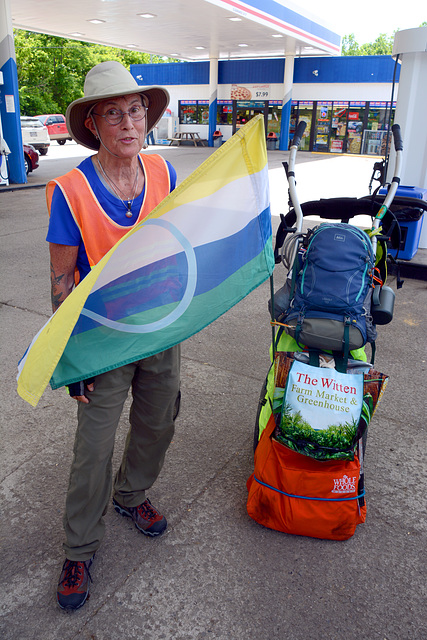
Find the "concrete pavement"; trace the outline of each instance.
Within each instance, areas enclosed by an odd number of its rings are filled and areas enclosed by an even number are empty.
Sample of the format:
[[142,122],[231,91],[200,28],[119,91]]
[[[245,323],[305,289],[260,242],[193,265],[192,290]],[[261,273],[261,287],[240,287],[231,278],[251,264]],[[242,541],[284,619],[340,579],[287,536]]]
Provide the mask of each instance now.
[[[394,322],[378,330],[376,368],[390,375],[390,382],[370,427],[366,460],[367,520],[347,542],[333,542],[276,533],[258,525],[246,516],[246,481],[253,469],[252,440],[258,397],[268,366],[268,348],[271,335],[267,306],[270,285],[265,283],[225,315],[183,344],[182,409],[162,474],[148,496],[168,517],[169,531],[159,539],[147,539],[110,507],[106,516],[106,537],[92,567],[93,584],[89,601],[80,611],[66,615],[53,600],[63,558],[61,520],[75,430],[75,403],[61,390],[47,390],[35,410],[16,395],[16,365],[29,343],[50,315],[49,267],[46,242],[47,216],[42,187],[0,191],[0,211],[2,246],[1,317],[2,450],[1,455],[1,637],[5,640],[265,640],[424,640],[427,636],[425,569],[427,562],[425,353],[426,282],[408,278],[397,296]],[[365,195],[374,159],[300,154],[296,171],[301,201],[338,195]],[[53,145],[28,182],[35,187],[75,166],[86,150],[68,143],[63,148]],[[287,211],[287,198],[281,152],[268,152],[273,214]],[[156,148],[177,167],[179,181],[185,178],[213,149]],[[125,412],[118,429],[114,468],[119,464],[127,429]],[[285,275],[279,265],[276,282]],[[425,249],[416,258],[424,261]]]

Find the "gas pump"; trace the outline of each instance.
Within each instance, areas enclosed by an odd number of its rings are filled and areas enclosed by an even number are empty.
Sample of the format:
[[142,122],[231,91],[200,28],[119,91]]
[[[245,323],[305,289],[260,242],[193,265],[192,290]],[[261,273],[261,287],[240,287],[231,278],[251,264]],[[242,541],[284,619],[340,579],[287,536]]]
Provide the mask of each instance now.
[[1,122],[1,116],[0,119],[0,185],[9,185],[8,162],[7,158],[10,153],[9,147],[6,141],[3,137]]

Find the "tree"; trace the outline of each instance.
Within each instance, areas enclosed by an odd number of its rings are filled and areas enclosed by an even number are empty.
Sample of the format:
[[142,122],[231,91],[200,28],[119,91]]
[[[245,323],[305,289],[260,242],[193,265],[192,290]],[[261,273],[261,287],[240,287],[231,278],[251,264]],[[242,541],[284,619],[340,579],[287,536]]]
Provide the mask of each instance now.
[[[344,36],[342,40],[342,56],[349,56],[380,55],[391,55],[392,53],[394,38],[397,29],[392,35],[382,34],[379,35],[374,42],[361,45],[358,44],[353,33]],[[427,21],[418,26],[422,27],[427,26]]]
[[342,42],[342,55],[347,56],[381,55],[391,55],[393,47],[394,37],[394,33],[390,37],[385,34],[380,34],[374,42],[361,45],[357,43],[354,34],[344,36]]
[[129,69],[130,64],[161,63],[171,60],[144,53],[110,47],[20,30],[14,30],[14,34],[21,114],[30,115],[46,113],[64,113],[69,103],[83,96],[83,86],[86,73],[97,63],[108,60],[117,60]]

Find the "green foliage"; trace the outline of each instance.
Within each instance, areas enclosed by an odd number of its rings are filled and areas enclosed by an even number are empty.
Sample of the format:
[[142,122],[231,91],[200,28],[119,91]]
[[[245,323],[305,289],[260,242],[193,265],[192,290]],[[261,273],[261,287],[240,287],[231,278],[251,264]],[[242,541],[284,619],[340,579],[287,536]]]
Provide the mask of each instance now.
[[276,438],[291,449],[317,459],[347,459],[352,460],[354,456],[354,440],[358,426],[357,422],[353,421],[337,425],[331,425],[325,430],[315,430],[303,419],[300,412],[293,412],[285,402],[280,424],[276,434]]
[[85,75],[94,65],[107,60],[117,60],[127,68],[132,64],[158,63],[171,61],[150,54],[120,49],[21,30],[14,30],[14,35],[21,111],[21,115],[33,115],[47,113],[64,113],[69,103],[83,96],[83,87]]
[[360,45],[356,42],[354,34],[344,36],[342,42],[342,55],[346,56],[383,55],[391,55],[393,47],[394,37],[394,33],[390,37],[385,34],[380,34],[374,42]]
[[[361,45],[358,44],[353,33],[344,36],[342,40],[342,56],[391,55],[392,53],[394,38],[396,31],[395,30],[391,36],[383,33],[378,36],[374,42]],[[427,26],[427,21],[418,26],[422,27]]]

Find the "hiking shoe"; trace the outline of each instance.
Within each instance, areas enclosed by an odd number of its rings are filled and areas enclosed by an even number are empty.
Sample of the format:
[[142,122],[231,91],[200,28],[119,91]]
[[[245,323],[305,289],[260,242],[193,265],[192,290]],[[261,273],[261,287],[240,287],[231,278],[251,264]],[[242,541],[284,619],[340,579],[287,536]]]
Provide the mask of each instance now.
[[124,507],[118,504],[114,498],[113,500],[113,504],[116,511],[123,516],[130,517],[134,522],[136,527],[144,534],[152,537],[160,535],[167,529],[167,523],[166,518],[159,513],[152,505],[149,499],[146,499],[143,503],[136,507]]
[[89,584],[92,580],[89,571],[93,558],[86,561],[73,561],[66,559],[63,566],[57,589],[57,603],[62,609],[75,610],[81,607],[87,600],[89,593]]

